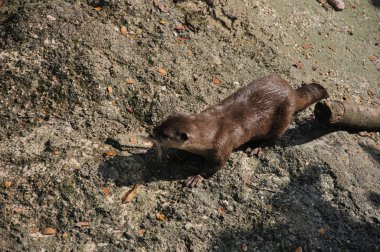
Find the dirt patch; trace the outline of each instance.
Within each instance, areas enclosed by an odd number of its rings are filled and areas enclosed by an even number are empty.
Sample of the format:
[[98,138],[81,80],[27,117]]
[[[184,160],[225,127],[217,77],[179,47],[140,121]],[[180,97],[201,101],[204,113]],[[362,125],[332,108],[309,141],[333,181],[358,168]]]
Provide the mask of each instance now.
[[[131,142],[173,111],[197,112],[219,100],[254,79],[269,73],[275,73],[290,81],[293,87],[313,81],[326,87],[332,99],[347,99],[364,104],[379,104],[380,91],[379,28],[380,9],[368,1],[347,1],[344,11],[325,10],[317,1],[303,1],[295,3],[280,1],[190,1],[117,1],[68,1],[0,1],[0,214],[0,244],[5,251],[38,250],[57,250],[218,251],[294,250],[301,246],[305,251],[324,250],[379,250],[380,224],[380,159],[377,152],[358,143],[363,141],[380,142],[380,133],[361,135],[339,129],[330,129],[313,121],[311,107],[298,114],[286,133],[273,147],[267,148],[259,159],[249,158],[239,151],[233,153],[226,168],[195,189],[184,188],[181,180],[200,169],[202,160],[189,154],[171,150],[165,151],[160,161],[154,149],[122,148],[116,143],[126,135]],[[132,203],[123,204],[120,199],[136,183],[143,184]],[[42,228],[51,227],[56,233],[52,235],[41,235]],[[248,186],[244,183],[247,179],[253,183]]]

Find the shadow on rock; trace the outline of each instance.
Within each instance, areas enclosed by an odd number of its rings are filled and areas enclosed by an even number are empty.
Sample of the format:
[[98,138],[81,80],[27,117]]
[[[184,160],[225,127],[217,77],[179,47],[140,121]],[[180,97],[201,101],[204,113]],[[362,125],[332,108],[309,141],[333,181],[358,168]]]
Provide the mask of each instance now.
[[244,151],[248,148],[264,147],[262,145],[270,147],[274,147],[275,144],[281,147],[294,146],[301,145],[307,143],[331,133],[332,133],[342,129],[338,129],[340,128],[330,126],[322,125],[316,120],[309,120],[297,125],[295,128],[287,129],[282,137],[275,142],[257,141],[251,142],[251,141],[244,144],[236,149],[238,151]]
[[359,143],[361,147],[371,158],[375,160],[379,163],[380,163],[380,152],[377,151],[379,150],[374,149],[370,144],[368,147],[368,144],[360,144],[360,141]]
[[184,179],[199,172],[199,168],[203,165],[201,158],[194,155],[189,154],[174,150],[167,150],[167,151],[160,160],[157,155],[155,150],[151,149],[147,153],[139,154],[132,154],[128,156],[115,156],[104,161],[98,168],[99,172],[105,179],[109,179],[115,182],[119,186],[127,186],[138,183],[141,184],[162,180],[166,181],[179,180]]
[[313,119],[303,122],[299,124],[294,128],[288,129],[286,131],[280,140],[280,146],[295,146],[304,144],[310,142],[323,136],[334,132],[340,130],[340,129],[336,127],[328,126],[324,125]]
[[[212,248],[220,251],[234,251],[242,244],[251,251],[295,251],[297,247],[302,247],[304,251],[379,251],[380,224],[378,221],[380,217],[376,217],[371,221],[353,211],[348,210],[355,209],[355,205],[350,198],[336,188],[330,188],[324,194],[321,188],[322,180],[327,177],[334,178],[323,165],[308,168],[303,174],[292,179],[291,183],[281,192],[276,194],[269,202],[272,206],[266,217],[260,219],[255,223],[250,224],[246,223],[241,229],[228,229],[218,234]],[[380,199],[378,194],[370,193],[371,202],[379,203]],[[331,197],[332,192],[334,194],[333,205],[325,199]],[[243,227],[254,226],[252,230]]]
[[379,207],[380,207],[380,194],[376,193],[371,191],[370,193],[369,191],[368,197],[370,201],[371,201],[374,206]]
[[[182,151],[169,149],[165,151],[161,160],[158,157],[156,150],[151,149],[143,154],[133,154],[129,156],[118,156],[108,159],[99,166],[99,171],[105,179],[111,179],[119,186],[129,185],[139,183],[148,183],[153,181],[166,180],[180,180],[192,175],[198,174],[203,165],[203,158],[199,156]],[[279,141],[280,146],[290,146],[301,145],[337,130],[336,128],[328,128],[322,126],[313,120],[304,123],[293,129],[288,129],[283,137]],[[107,138],[106,143],[121,151],[125,150],[123,146],[115,139]],[[244,150],[249,146],[260,146],[261,142],[260,141],[253,143],[248,143],[241,146],[236,151]]]

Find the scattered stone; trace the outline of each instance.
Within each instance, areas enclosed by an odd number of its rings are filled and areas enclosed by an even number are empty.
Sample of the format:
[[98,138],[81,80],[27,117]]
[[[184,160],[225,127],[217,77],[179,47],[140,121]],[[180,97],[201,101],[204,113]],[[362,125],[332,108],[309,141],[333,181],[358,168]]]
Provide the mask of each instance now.
[[126,26],[121,26],[120,31],[122,35],[127,36],[128,34],[128,32]]
[[158,66],[157,71],[160,75],[166,75],[167,73],[166,69],[161,67],[159,67]]
[[51,227],[45,227],[47,228],[43,228],[41,231],[42,234],[45,235],[52,235],[56,234],[56,229],[55,229]]
[[224,215],[225,211],[225,209],[221,207],[217,209],[217,210],[220,215]]
[[187,222],[184,227],[187,231],[188,230],[193,227],[195,226],[191,223],[189,222]]
[[104,187],[103,186],[102,191],[105,196],[109,196],[110,192],[110,191],[108,187]]
[[10,188],[12,186],[12,182],[10,181],[6,181],[5,180],[4,185],[6,188]]
[[308,44],[305,44],[301,46],[303,49],[309,49],[313,48],[312,45]]
[[88,227],[91,223],[92,222],[82,221],[80,222],[78,222],[77,225],[79,227]]
[[296,68],[301,70],[304,69],[304,64],[300,61],[296,62],[291,66],[297,67]]
[[138,191],[141,186],[140,184],[135,184],[132,188],[132,189],[127,192],[122,198],[122,203],[131,203],[132,201],[136,196]]
[[129,113],[133,113],[134,111],[134,109],[132,107],[128,106],[127,105],[126,109]]
[[374,55],[370,55],[372,56],[369,56],[369,60],[372,62],[376,62],[378,60],[378,56]]
[[146,229],[139,229],[138,232],[139,235],[142,236],[146,233]]
[[169,22],[168,21],[164,19],[161,19],[159,22],[160,24],[165,25]]
[[154,6],[160,10],[161,12],[165,13],[169,12],[168,11],[167,7],[163,4],[161,0],[153,0]]
[[328,2],[336,11],[340,11],[344,9],[345,7],[345,5],[343,1],[341,0],[328,0]]
[[16,207],[15,210],[16,213],[19,214],[23,213],[24,211],[24,209],[20,207]]
[[116,156],[116,151],[112,150],[110,151],[108,151],[104,153],[104,156],[111,157]]
[[160,213],[157,212],[156,215],[155,214],[157,220],[161,221],[165,221],[166,220],[166,216],[164,214]]
[[173,29],[178,30],[184,30],[187,28],[181,24],[178,25]]
[[324,235],[326,231],[325,228],[322,227],[318,229],[318,234],[320,235]]
[[107,92],[110,93],[114,92],[113,91],[113,90],[112,86],[108,86],[107,88]]
[[221,80],[215,77],[212,79],[212,83],[216,85],[219,85],[221,82]]
[[331,45],[327,45],[327,48],[334,52],[336,51],[335,47]]
[[48,15],[47,14],[47,18],[51,21],[56,21],[56,18],[54,16]]

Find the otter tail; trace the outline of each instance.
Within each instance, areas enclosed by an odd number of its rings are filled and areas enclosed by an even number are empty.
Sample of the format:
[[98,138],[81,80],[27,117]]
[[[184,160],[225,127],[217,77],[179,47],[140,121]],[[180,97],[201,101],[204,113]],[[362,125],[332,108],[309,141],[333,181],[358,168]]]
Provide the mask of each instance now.
[[310,83],[312,84],[307,84],[300,87],[300,88],[296,89],[296,93],[297,93],[299,99],[297,99],[296,110],[297,112],[306,108],[316,102],[323,99],[328,97],[329,96],[325,88],[320,85],[315,83]]

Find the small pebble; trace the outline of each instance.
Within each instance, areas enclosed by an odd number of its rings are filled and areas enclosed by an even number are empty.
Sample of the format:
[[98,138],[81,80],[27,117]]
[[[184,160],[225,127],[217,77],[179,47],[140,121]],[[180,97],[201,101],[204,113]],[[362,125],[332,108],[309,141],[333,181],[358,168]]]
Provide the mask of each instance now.
[[45,16],[51,21],[55,21],[57,19],[53,16],[49,15]]
[[43,228],[41,231],[42,234],[45,235],[53,235],[57,232],[56,231],[54,228],[50,227],[45,227],[47,228]]
[[345,5],[343,1],[341,0],[328,0],[328,2],[336,11],[340,11],[344,9],[345,7]]
[[128,34],[128,32],[126,26],[122,26],[120,29],[121,34],[125,36],[129,35]]
[[193,227],[193,224],[189,222],[185,224],[184,228],[187,230],[188,230]]

